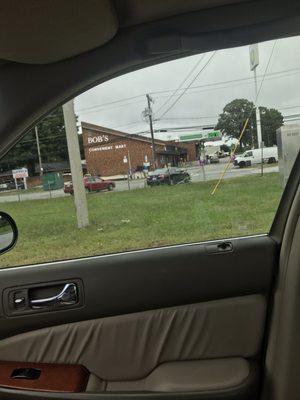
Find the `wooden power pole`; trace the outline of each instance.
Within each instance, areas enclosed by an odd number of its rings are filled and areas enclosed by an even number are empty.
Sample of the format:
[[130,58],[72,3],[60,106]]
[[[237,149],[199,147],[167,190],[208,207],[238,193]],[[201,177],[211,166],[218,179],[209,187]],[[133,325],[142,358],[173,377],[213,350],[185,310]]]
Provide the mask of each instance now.
[[86,195],[83,178],[83,174],[82,169],[79,143],[76,123],[76,119],[74,111],[74,104],[73,100],[72,100],[63,105],[63,110],[66,134],[69,158],[71,171],[75,205],[76,209],[77,220],[78,228],[83,228],[89,225],[89,219]]
[[156,154],[154,136],[153,126],[152,113],[152,109],[151,104],[152,100],[149,94],[146,95],[148,106],[148,115],[147,115],[149,119],[150,130],[152,146],[152,150],[153,166],[154,170],[156,167]]

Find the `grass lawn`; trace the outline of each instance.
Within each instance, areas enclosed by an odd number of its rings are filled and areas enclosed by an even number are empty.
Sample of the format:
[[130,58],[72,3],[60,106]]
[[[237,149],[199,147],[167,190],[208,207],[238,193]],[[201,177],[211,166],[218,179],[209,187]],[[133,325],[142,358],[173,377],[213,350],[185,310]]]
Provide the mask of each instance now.
[[262,177],[256,175],[232,179],[224,181],[214,196],[209,195],[215,182],[198,183],[174,186],[164,186],[121,192],[108,192],[88,195],[88,202],[90,217],[90,227],[81,230],[77,229],[73,197],[7,203],[1,204],[1,209],[11,214],[16,221],[19,229],[19,240],[15,248],[0,259],[1,265],[6,266],[34,263],[143,248],[229,237],[268,232],[276,211],[282,191],[278,174],[269,173]]

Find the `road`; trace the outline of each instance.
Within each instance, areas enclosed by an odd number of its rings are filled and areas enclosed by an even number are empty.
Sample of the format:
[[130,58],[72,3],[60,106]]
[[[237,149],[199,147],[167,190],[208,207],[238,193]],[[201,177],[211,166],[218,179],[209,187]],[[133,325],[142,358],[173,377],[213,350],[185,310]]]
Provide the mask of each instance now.
[[[260,166],[256,167],[243,168],[235,167],[232,165],[230,165],[225,175],[225,179],[255,174],[260,174],[261,170]],[[214,180],[219,179],[226,165],[227,164],[221,163],[215,164],[209,165],[204,167],[205,175],[205,180]],[[203,172],[202,168],[197,167],[190,170],[191,177],[193,182],[199,182],[204,180]],[[264,167],[264,173],[279,172],[277,164],[276,166],[272,166]]]
[[[212,164],[204,167],[204,174],[201,166],[187,168],[188,172],[190,173],[192,182],[197,182],[215,180],[219,178],[225,167],[226,164],[223,159],[219,164]],[[64,193],[62,189],[52,191],[25,193],[19,192],[19,194],[9,194],[0,196],[0,203],[28,200],[45,199],[69,196]],[[260,166],[256,167],[242,168],[234,167],[231,164],[224,178],[225,179],[255,174],[260,174]],[[130,190],[144,188],[146,184],[144,179],[136,179],[130,181]],[[115,191],[124,191],[128,190],[128,181],[116,181],[116,186]],[[278,172],[278,165],[273,166],[266,166],[263,173]]]
[[7,232],[9,233],[0,234],[0,249],[3,250],[12,244],[14,236],[13,232]]
[[[191,181],[194,183],[199,182],[219,179],[227,163],[221,162],[223,163],[208,165],[204,167],[204,175],[202,167],[191,167],[187,169],[191,176]],[[230,166],[225,175],[224,179],[238,177],[247,175],[258,174],[261,172],[260,166],[258,167],[241,168]],[[137,179],[130,181],[130,189],[139,189],[145,187],[145,181]],[[128,190],[128,181],[120,181],[116,183],[116,191],[121,191]],[[269,166],[264,168],[264,173],[278,172],[278,165],[274,166]]]

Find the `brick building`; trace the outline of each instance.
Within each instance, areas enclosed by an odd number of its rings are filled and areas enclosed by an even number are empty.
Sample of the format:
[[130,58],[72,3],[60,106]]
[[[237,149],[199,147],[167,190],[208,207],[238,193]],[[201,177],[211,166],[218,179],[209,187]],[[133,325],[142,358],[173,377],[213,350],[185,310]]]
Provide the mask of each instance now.
[[[152,147],[150,139],[139,135],[134,135],[88,123],[82,121],[82,129],[84,150],[87,167],[87,171],[92,174],[104,176],[120,175],[127,174],[130,167],[136,171],[142,170],[144,165],[152,161]],[[156,150],[157,166],[161,167],[167,164],[176,165],[182,161],[191,161],[195,159],[195,146],[189,143],[184,143],[178,144],[174,142],[169,142],[156,139],[155,144]]]

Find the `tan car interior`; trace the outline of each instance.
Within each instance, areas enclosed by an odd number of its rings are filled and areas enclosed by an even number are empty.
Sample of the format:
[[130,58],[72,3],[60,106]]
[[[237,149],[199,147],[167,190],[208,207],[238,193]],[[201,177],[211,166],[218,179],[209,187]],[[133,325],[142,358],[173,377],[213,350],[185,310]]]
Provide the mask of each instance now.
[[[231,239],[231,249],[219,255],[218,246],[222,241],[164,248],[0,270],[0,399],[95,399],[130,400],[138,397],[147,400],[190,400],[298,400],[300,391],[300,344],[299,339],[300,275],[300,161],[298,157],[270,232],[266,235]],[[300,5],[298,1],[242,0],[173,0],[157,1],[135,0],[22,0],[0,1],[2,13],[0,44],[0,156],[4,155],[36,122],[55,107],[91,87],[124,73],[169,60],[215,49],[220,49],[287,36],[299,35],[300,29]],[[37,369],[43,375],[44,368],[55,383],[52,387],[26,386],[1,375],[1,364]],[[72,305],[58,310],[54,308],[34,309],[30,307],[31,296],[47,297],[56,294],[68,282],[75,282],[79,300]],[[26,299],[24,308],[15,308],[14,299],[21,293]],[[71,389],[63,389],[67,380],[75,382]],[[216,251],[208,251],[208,246],[215,246]]]
[[[163,391],[189,391],[225,388],[232,386],[237,386],[247,379],[250,373],[250,365],[246,360],[257,355],[261,346],[266,310],[265,298],[258,295],[254,295],[190,305],[80,322],[48,328],[18,335],[0,342],[0,360],[12,360],[17,353],[19,361],[60,364],[82,364],[93,374],[87,390],[125,391],[132,390]],[[215,373],[207,380],[203,378],[203,373],[209,376],[212,369]],[[181,377],[186,374],[187,379]]]

